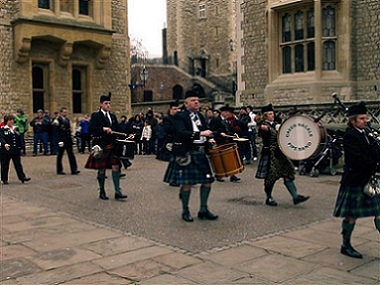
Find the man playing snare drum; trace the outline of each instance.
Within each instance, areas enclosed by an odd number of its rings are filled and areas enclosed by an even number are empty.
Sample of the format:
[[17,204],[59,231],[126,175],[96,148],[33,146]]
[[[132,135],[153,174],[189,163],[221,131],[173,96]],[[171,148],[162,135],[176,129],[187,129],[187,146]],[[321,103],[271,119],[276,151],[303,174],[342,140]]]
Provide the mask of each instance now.
[[218,216],[211,213],[208,209],[207,205],[208,199],[211,189],[211,185],[214,180],[212,173],[205,151],[207,141],[214,133],[210,130],[206,129],[206,122],[204,117],[199,111],[199,101],[198,96],[194,91],[190,90],[186,92],[185,109],[176,113],[174,117],[175,125],[175,135],[172,152],[175,157],[175,162],[172,169],[165,177],[164,181],[168,183],[175,183],[181,185],[180,196],[182,203],[182,219],[187,222],[193,222],[193,218],[190,213],[188,205],[189,203],[191,188],[194,184],[201,184],[200,191],[200,209],[198,213],[198,219],[216,220]]
[[118,124],[116,116],[109,112],[111,108],[111,94],[108,96],[101,95],[100,100],[100,111],[92,113],[89,125],[89,130],[93,136],[93,146],[98,146],[103,150],[100,158],[94,157],[94,154],[91,154],[85,166],[87,168],[96,169],[98,170],[97,177],[99,188],[99,198],[103,200],[108,200],[105,190],[105,177],[107,168],[112,169],[112,177],[115,193],[115,199],[118,200],[126,199],[128,195],[123,195],[120,189],[120,172],[121,162],[115,155],[113,145],[116,137],[114,136],[113,131],[117,130]]

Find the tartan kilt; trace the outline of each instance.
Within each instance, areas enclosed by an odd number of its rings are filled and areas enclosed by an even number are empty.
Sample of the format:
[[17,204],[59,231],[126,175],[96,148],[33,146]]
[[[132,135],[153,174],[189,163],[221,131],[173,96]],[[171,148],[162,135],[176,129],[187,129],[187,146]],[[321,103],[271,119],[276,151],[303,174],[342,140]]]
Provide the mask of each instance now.
[[269,170],[270,158],[270,154],[262,154],[260,158],[259,163],[257,169],[256,175],[255,177],[259,179],[264,179],[267,177]]
[[173,183],[183,185],[190,185],[206,183],[210,183],[214,182],[213,174],[207,157],[204,151],[197,151],[191,150],[189,152],[191,156],[191,163],[187,166],[181,166],[175,162],[175,158],[173,156],[171,159],[164,177],[164,182],[169,183]]
[[119,165],[120,168],[122,165],[120,159],[117,158],[114,154],[114,152],[112,148],[103,148],[102,152],[102,156],[98,159],[93,157],[93,153],[90,153],[89,157],[85,165],[85,168],[90,169],[112,169],[112,165]]
[[380,216],[380,194],[372,198],[363,193],[363,186],[345,186],[341,185],[339,190],[333,215],[336,217],[345,217],[360,218],[365,217]]

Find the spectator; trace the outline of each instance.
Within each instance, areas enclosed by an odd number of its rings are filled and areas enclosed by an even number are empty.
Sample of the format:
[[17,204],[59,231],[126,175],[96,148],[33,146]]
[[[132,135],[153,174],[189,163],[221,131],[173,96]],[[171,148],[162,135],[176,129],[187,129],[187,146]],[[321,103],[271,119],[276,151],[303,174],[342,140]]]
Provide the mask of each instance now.
[[37,156],[38,145],[41,141],[43,145],[43,155],[47,155],[49,154],[48,149],[48,130],[50,126],[50,120],[46,117],[44,116],[44,112],[41,108],[37,111],[37,115],[30,123],[30,124],[33,128],[34,135],[33,138],[33,156]]

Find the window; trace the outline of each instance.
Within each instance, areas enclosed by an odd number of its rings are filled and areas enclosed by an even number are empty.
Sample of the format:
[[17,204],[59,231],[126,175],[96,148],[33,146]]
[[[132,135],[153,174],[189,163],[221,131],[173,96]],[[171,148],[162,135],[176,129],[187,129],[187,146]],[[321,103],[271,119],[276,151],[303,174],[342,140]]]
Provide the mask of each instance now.
[[79,14],[82,15],[86,15],[90,16],[90,0],[79,0]]
[[283,14],[281,18],[281,37],[282,41],[280,45],[282,53],[282,74],[290,73],[294,73],[310,71],[314,70],[315,66],[315,59],[314,52],[315,54],[314,33],[314,11],[312,7],[304,10],[298,10],[293,13],[288,12]]
[[38,8],[47,9],[51,9],[51,7],[50,0],[38,0]]
[[[280,31],[281,39],[280,46],[282,65],[282,74],[306,72],[315,70],[315,59],[316,61],[315,48],[316,44],[315,39],[315,16],[313,7],[307,7],[295,10],[291,12],[288,11],[280,14]],[[336,70],[336,48],[337,44],[336,23],[336,7],[329,5],[322,8],[321,30],[322,36],[322,42],[320,44],[322,48],[322,70]]]
[[47,81],[45,67],[43,66],[38,65],[34,65],[32,68],[32,77],[33,99],[33,112],[36,113],[38,109],[42,109],[43,110],[45,109],[45,105],[44,105],[46,89],[45,88]]
[[200,19],[205,18],[206,18],[206,5],[204,4],[200,4],[199,7],[199,17]]
[[85,108],[86,97],[85,99],[86,93],[86,68],[84,67],[73,67],[72,74],[72,102],[73,106],[72,107],[73,113],[82,113],[86,112]]

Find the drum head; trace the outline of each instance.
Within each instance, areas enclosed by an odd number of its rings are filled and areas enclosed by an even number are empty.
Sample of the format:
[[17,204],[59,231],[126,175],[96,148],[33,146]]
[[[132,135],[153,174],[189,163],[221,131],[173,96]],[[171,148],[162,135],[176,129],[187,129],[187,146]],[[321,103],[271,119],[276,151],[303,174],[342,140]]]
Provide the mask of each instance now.
[[322,137],[325,130],[323,127],[315,123],[311,118],[304,116],[293,116],[284,121],[279,130],[278,135],[278,144],[284,155],[293,160],[305,160],[311,157],[317,153],[320,148]]

